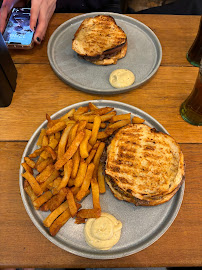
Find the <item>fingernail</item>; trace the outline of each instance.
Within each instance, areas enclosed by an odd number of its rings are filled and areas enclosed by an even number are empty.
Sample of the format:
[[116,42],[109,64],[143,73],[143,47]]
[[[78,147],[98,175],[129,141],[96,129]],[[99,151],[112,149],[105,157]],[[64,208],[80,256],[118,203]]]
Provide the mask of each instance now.
[[41,43],[41,39],[38,37],[35,39],[40,43]]

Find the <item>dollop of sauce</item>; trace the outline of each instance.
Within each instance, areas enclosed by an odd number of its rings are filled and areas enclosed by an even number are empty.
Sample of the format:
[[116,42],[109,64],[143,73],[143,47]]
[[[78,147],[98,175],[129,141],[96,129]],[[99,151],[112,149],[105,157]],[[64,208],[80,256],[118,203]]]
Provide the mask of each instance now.
[[113,216],[111,214],[105,213],[101,213],[101,216],[98,218],[92,218],[88,219],[85,225],[84,231],[85,237],[85,239],[88,245],[97,249],[102,250],[107,250],[111,248],[119,241],[121,233],[122,223]]
[[130,70],[126,69],[118,69],[116,70],[115,70],[110,74],[109,81],[112,86],[116,88],[121,88],[129,86],[133,84],[135,80],[135,75]]

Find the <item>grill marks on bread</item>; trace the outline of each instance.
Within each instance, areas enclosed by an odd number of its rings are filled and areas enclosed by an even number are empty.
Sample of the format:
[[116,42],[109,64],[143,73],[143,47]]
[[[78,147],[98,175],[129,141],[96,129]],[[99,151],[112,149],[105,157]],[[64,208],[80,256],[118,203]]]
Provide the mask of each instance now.
[[[103,15],[99,15],[93,18],[87,18],[83,21],[78,29],[75,34],[72,44],[72,49],[80,56],[86,60],[92,62],[96,64],[110,64],[114,63],[119,59],[125,56],[127,49],[127,39],[126,35],[122,29],[117,25],[114,19],[110,16]],[[106,63],[102,62],[106,57]],[[107,60],[111,58],[111,63]]]
[[106,172],[121,189],[125,191],[130,190],[132,195],[140,199],[146,199],[157,196],[158,197],[170,193],[178,187],[182,179],[182,175],[184,174],[184,159],[179,146],[172,137],[166,134],[156,131],[145,125],[140,124],[136,125],[131,124],[123,128],[117,132],[108,149],[108,156],[106,166]]

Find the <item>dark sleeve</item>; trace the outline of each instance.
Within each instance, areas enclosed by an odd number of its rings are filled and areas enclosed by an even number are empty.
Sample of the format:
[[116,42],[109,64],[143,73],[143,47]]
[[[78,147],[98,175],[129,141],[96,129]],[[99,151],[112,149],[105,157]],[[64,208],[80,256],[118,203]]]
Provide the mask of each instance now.
[[58,0],[56,6],[56,12],[89,12],[98,11],[100,10],[108,4],[112,3],[111,2],[110,0]]

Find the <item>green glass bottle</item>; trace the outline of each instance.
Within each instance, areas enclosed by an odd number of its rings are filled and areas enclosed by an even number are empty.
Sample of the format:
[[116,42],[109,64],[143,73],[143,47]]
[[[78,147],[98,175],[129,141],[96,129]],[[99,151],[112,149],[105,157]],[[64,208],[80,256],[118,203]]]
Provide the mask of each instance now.
[[200,61],[202,57],[202,15],[201,18],[197,35],[194,41],[187,54],[187,59],[190,63],[191,64],[195,66],[199,67]]
[[201,59],[198,75],[196,80],[195,85],[191,93],[188,97],[182,104],[180,108],[180,113],[183,119],[189,123],[193,125],[202,126],[202,61]]

